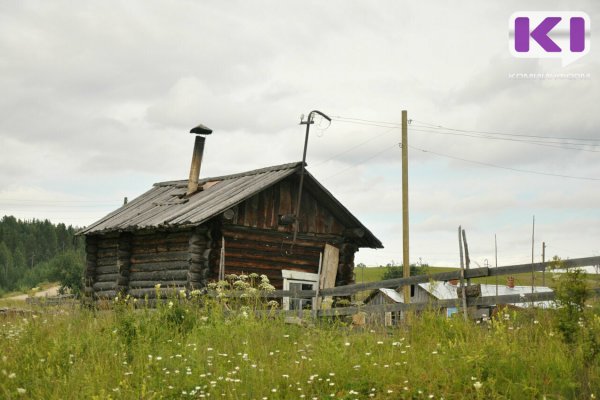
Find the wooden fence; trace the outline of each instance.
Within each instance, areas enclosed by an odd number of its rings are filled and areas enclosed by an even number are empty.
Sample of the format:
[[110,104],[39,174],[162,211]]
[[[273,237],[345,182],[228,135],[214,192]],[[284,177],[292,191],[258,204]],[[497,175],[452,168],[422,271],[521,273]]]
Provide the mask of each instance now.
[[[342,286],[317,290],[277,290],[263,295],[268,298],[281,298],[285,297],[304,298],[319,298],[335,296],[351,296],[359,292],[384,288],[398,289],[403,286],[436,281],[446,281],[461,278],[462,270],[453,271],[434,274],[423,275]],[[352,315],[360,311],[371,313],[377,313],[395,311],[418,310],[433,308],[439,308],[456,307],[460,303],[459,299],[453,299],[420,303],[404,304],[406,303],[341,307],[313,310],[314,314],[319,317]],[[521,303],[554,300],[554,292],[534,293],[467,298],[467,307],[486,306],[501,304]],[[495,268],[486,267],[464,270],[464,279],[498,276],[532,272],[546,271],[551,262],[514,265]],[[560,269],[599,265],[600,257],[588,257],[560,261]],[[592,295],[596,296],[600,295],[600,288],[591,289]],[[234,292],[231,296],[237,296]]]

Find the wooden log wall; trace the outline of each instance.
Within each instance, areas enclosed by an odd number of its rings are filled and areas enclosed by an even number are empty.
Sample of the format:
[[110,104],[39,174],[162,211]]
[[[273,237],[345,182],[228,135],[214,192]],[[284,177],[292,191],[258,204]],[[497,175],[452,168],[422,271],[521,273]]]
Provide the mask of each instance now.
[[93,300],[93,295],[94,291],[93,286],[95,278],[97,264],[98,236],[88,236],[86,239],[86,244],[85,248],[86,254],[86,267],[84,273],[84,294],[86,301]]
[[358,248],[355,244],[346,242],[340,248],[340,256],[338,268],[338,272],[336,278],[336,286],[340,286],[347,285],[355,283],[354,270],[354,257],[356,252]]
[[119,295],[124,295],[127,293],[129,286],[129,281],[131,261],[132,235],[133,234],[125,232],[120,235],[117,244],[117,264],[118,274],[116,284],[116,290]]
[[[142,297],[149,292],[154,294],[156,284],[160,284],[162,288],[171,288],[175,290],[190,288],[190,282],[201,283],[196,275],[190,275],[190,268],[193,264],[190,255],[190,247],[204,253],[203,247],[209,240],[191,240],[192,230],[170,232],[141,232],[115,234],[100,236],[87,236],[86,241],[87,262],[86,277],[87,295],[93,294],[96,299],[107,298],[113,298],[119,294],[129,294],[136,297]],[[194,231],[201,236],[201,229]],[[193,261],[199,260],[194,256]]]
[[[276,288],[282,289],[283,285],[282,270],[293,270],[314,273],[318,273],[319,255],[324,249],[325,243],[335,244],[341,242],[342,238],[329,235],[314,235],[310,238],[303,235],[298,239],[290,255],[291,236],[286,233],[269,230],[261,230],[232,226],[224,226],[222,232],[225,238],[225,274],[231,274],[252,273],[265,274]],[[218,259],[215,264],[211,264],[211,276],[216,277],[218,273]],[[344,263],[345,268],[348,263]]]
[[[291,177],[277,184],[267,188],[238,206],[233,224],[243,226],[261,229],[270,229],[282,232],[292,232],[293,225],[279,225],[279,216],[294,213],[296,209],[298,186],[297,177]],[[328,208],[324,206],[307,190],[303,190],[300,214],[299,231],[320,234],[342,235],[344,227],[333,215]]]
[[[154,292],[155,285],[160,284],[162,288],[171,288],[176,290],[185,289],[188,283],[189,257],[189,246],[191,230],[169,232],[136,232],[133,236],[132,242],[131,261],[129,280],[129,293],[135,297],[143,297],[143,293]],[[139,289],[150,289],[145,291]]]
[[[95,271],[93,279],[93,289],[95,298],[113,298],[117,295],[116,284],[119,276],[118,263],[118,249],[119,239],[117,234],[109,234],[111,235],[98,236],[96,246],[96,262]],[[89,236],[88,243],[89,245]]]
[[197,228],[191,233],[189,241],[189,268],[187,276],[187,288],[190,290],[199,289],[205,287],[210,277],[210,273],[209,260],[212,249],[212,245],[211,234],[209,230],[205,225]]

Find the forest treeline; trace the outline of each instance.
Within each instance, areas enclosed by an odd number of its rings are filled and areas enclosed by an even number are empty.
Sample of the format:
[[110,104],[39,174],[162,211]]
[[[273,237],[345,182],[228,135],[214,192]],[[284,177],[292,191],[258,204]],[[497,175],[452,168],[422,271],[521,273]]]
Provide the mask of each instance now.
[[62,223],[54,224],[47,220],[21,220],[11,216],[4,216],[0,221],[0,293],[17,290],[27,290],[43,282],[51,282],[58,281],[64,286],[69,287],[74,286],[75,291],[80,285],[81,277],[85,255],[83,238],[75,236],[76,228]]

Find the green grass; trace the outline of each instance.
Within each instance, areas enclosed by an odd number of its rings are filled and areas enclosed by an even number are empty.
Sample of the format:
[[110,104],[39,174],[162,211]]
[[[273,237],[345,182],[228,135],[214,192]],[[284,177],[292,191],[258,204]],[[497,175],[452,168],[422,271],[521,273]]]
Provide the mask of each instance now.
[[[382,280],[387,267],[368,267],[366,268],[355,268],[355,279],[356,283],[370,282]],[[546,272],[545,275],[541,272],[534,272],[534,286],[542,286],[543,284],[553,289],[556,285],[552,272]],[[532,281],[531,272],[526,273],[514,274],[516,285],[530,286]],[[600,275],[588,274],[586,279],[590,287],[595,288],[600,287]],[[429,267],[428,274],[432,274],[454,271],[458,268],[449,267]],[[471,282],[476,283],[496,284],[496,276],[491,277],[475,278]],[[506,276],[498,276],[498,284],[502,285],[506,285]]]
[[[385,273],[388,267],[378,266],[380,267],[368,267],[364,268],[356,267],[354,271],[355,271],[355,279],[356,283],[370,282],[382,280]],[[455,270],[455,268],[447,267],[428,267],[428,273],[432,274],[446,272]]]
[[[598,356],[590,357],[584,340],[571,345],[565,344],[555,327],[554,314],[546,312],[512,312],[494,322],[477,324],[443,317],[432,312],[410,316],[402,327],[387,330],[383,328],[352,329],[342,321],[323,321],[314,326],[288,325],[280,317],[261,318],[239,311],[224,315],[214,303],[204,307],[175,299],[171,305],[139,310],[120,304],[113,310],[95,312],[83,309],[36,310],[36,314],[4,317],[0,321],[0,398],[69,399],[169,399],[192,398],[257,399],[371,399],[473,399],[590,398],[591,393],[600,396],[600,360]],[[591,319],[589,331],[600,340],[600,320],[597,309],[589,309],[596,314]]]

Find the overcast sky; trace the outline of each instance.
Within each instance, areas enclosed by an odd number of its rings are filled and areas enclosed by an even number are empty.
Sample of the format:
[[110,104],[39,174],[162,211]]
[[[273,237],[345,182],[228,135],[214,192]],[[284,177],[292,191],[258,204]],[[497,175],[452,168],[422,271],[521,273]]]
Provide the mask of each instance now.
[[[454,1],[424,2],[394,1],[77,1],[0,1],[0,214],[85,226],[145,191],[156,181],[187,178],[193,143],[189,129],[201,122],[215,131],[207,140],[201,175],[205,177],[238,172],[301,159],[305,127],[299,125],[300,115],[316,109],[337,117],[327,129],[312,128],[307,159],[309,170],[383,242],[385,250],[360,250],[356,261],[372,265],[402,260],[400,132],[401,110],[406,109],[411,120],[409,137],[411,261],[456,266],[458,262],[457,225],[465,227],[473,262],[494,265],[494,235],[498,235],[498,265],[530,262],[532,219],[535,214],[535,258],[541,261],[541,242],[547,242],[547,254],[568,258],[600,255],[600,52],[594,51],[600,20],[600,5],[594,1]],[[516,59],[509,53],[508,17],[518,10],[585,11],[592,21],[591,52],[565,68],[558,59]],[[584,74],[585,79],[512,79],[514,73]],[[536,136],[485,135],[478,132]]]

